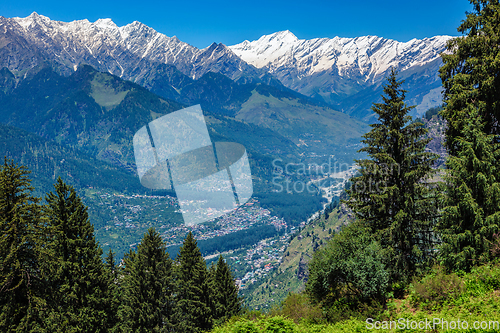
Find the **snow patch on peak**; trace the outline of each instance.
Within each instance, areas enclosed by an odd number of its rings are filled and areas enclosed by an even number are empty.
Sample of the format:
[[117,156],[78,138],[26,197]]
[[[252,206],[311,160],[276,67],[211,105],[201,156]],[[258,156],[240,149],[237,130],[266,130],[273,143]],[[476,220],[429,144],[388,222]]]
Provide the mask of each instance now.
[[246,41],[242,43],[229,47],[232,51],[247,62],[258,68],[261,68],[265,66],[269,63],[287,53],[294,45],[300,41],[293,33],[288,30],[285,30],[268,35],[264,35],[257,40],[252,42]]
[[114,30],[118,28],[118,27],[110,18],[107,18],[103,19],[98,19],[98,20],[94,22],[94,25],[104,30]]
[[35,11],[26,18],[29,18],[33,20],[37,20],[50,21],[50,18],[46,17],[47,16],[40,15],[36,12]]
[[17,17],[13,18],[13,19],[25,29],[29,28],[32,24],[41,22],[45,23],[50,22],[50,18],[47,17],[39,14],[35,12],[24,18]]
[[288,30],[283,30],[285,31],[280,31],[269,35],[265,35],[260,38],[267,38],[271,40],[274,39],[290,41],[297,41],[299,40],[292,32]]

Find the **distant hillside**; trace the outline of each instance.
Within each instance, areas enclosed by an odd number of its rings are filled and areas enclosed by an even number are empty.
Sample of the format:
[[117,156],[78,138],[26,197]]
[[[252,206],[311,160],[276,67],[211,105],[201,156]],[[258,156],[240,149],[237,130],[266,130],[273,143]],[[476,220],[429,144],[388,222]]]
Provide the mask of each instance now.
[[26,166],[31,172],[30,177],[36,190],[35,194],[42,197],[47,191],[51,191],[56,180],[60,177],[69,184],[79,189],[90,187],[101,188],[128,193],[140,193],[145,191],[135,175],[127,170],[96,158],[76,148],[60,144],[20,129],[6,125],[0,123],[0,156],[12,159],[17,163]]
[[221,74],[209,72],[195,81],[183,74],[173,66],[159,65],[156,70],[149,75],[145,86],[153,92],[165,98],[169,98],[188,105],[201,104],[202,108],[213,113],[233,117],[244,122],[257,125],[262,128],[270,129],[288,139],[298,146],[303,159],[320,163],[327,161],[331,156],[340,163],[352,163],[356,156],[356,152],[360,147],[360,137],[369,130],[367,124],[335,110],[326,103],[308,97],[282,86],[273,86],[258,82],[251,81],[246,83],[241,80],[236,82]]
[[242,292],[246,298],[246,305],[251,309],[268,309],[274,304],[280,304],[290,292],[296,293],[304,290],[308,275],[308,270],[307,265],[316,250],[325,244],[337,232],[339,232],[341,227],[351,222],[353,217],[351,212],[348,211],[343,204],[333,210],[326,219],[324,214],[307,224],[299,233],[292,235],[293,238],[285,251],[280,265],[273,272],[269,277],[259,284],[252,285],[247,289]]

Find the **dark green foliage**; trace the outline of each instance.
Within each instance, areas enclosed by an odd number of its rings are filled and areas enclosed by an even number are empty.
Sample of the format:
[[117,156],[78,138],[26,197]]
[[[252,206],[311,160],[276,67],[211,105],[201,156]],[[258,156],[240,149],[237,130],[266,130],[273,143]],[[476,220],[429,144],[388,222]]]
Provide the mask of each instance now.
[[172,262],[165,250],[165,245],[159,233],[151,228],[144,236],[136,251],[132,251],[124,258],[125,266],[121,283],[123,290],[123,294],[119,312],[120,316],[120,326],[123,332],[165,332],[171,330],[173,326],[172,318],[173,312],[173,289]]
[[499,144],[500,94],[500,65],[498,44],[500,40],[499,16],[500,8],[498,1],[472,0],[473,10],[457,29],[465,36],[451,40],[448,44],[449,54],[443,54],[443,67],[439,70],[445,91],[444,99],[445,107],[441,113],[447,122],[446,145],[450,156],[447,162],[448,170],[446,207],[439,225],[443,244],[440,251],[441,260],[448,270],[470,270],[473,266],[490,260],[493,236],[499,230],[500,222]]
[[191,233],[187,237],[180,251],[176,268],[166,252],[166,246],[159,233],[150,228],[135,251],[130,251],[124,260],[124,269],[116,265],[114,253],[110,251],[103,262],[102,251],[94,237],[94,230],[88,219],[87,210],[73,188],[58,178],[54,191],[47,194],[45,206],[39,207],[39,199],[31,196],[30,180],[24,167],[19,167],[7,158],[0,170],[0,227],[3,235],[0,240],[0,327],[2,332],[176,332],[196,332],[210,330],[214,321],[223,322],[241,312],[241,300],[230,269],[221,256],[209,274],[204,260]]
[[368,226],[374,238],[379,241],[387,256],[392,280],[408,282],[409,277],[413,275],[419,267],[426,264],[432,256],[434,244],[432,232],[437,214],[437,195],[428,183],[429,177],[434,173],[432,166],[437,158],[436,154],[425,152],[425,148],[430,139],[421,139],[427,131],[420,123],[411,123],[411,118],[407,113],[414,107],[408,107],[405,103],[405,91],[400,88],[402,81],[397,81],[397,74],[394,69],[388,78],[388,82],[384,89],[383,104],[375,103],[372,109],[378,116],[378,122],[372,125],[372,130],[363,136],[365,146],[359,151],[368,153],[370,159],[356,161],[360,166],[360,176],[351,179],[353,185],[347,192],[350,197],[346,202],[354,212],[357,218]]
[[50,256],[44,264],[44,270],[48,279],[47,284],[47,298],[48,308],[45,315],[48,332],[107,332],[107,310],[109,305],[108,286],[103,262],[101,257],[102,251],[94,237],[94,229],[88,219],[87,210],[73,188],[67,185],[59,178],[55,186],[55,191],[48,194],[45,199],[47,203],[43,208],[44,215],[47,220],[49,231],[47,248],[50,252]]
[[441,113],[447,122],[446,139],[446,144],[449,154],[456,155],[461,146],[456,138],[461,137],[461,133],[465,126],[471,119],[471,115],[468,110],[471,105],[483,119],[485,123],[484,132],[488,134],[500,134],[500,85],[500,50],[498,46],[500,42],[500,27],[499,23],[500,3],[496,0],[471,0],[474,9],[460,25],[457,30],[465,36],[450,40],[447,45],[449,53],[442,53],[443,65],[440,69],[440,76],[443,83],[445,108]]
[[0,332],[28,332],[37,329],[37,312],[43,305],[42,293],[44,292],[41,282],[40,265],[41,235],[44,231],[40,219],[38,199],[31,196],[32,189],[28,176],[29,172],[23,167],[19,167],[11,160],[6,159],[0,169]]
[[120,302],[120,296],[121,272],[120,267],[116,264],[115,259],[115,253],[110,249],[104,261],[108,287],[108,298],[107,302],[108,306],[107,313],[107,328],[108,332],[114,332],[118,331],[118,324],[120,321],[118,314]]
[[238,295],[238,288],[235,283],[234,279],[229,267],[221,255],[220,255],[216,266],[211,266],[210,275],[210,281],[212,300],[212,313],[215,323],[222,323],[228,320],[233,316],[238,315],[242,309],[242,300]]
[[329,215],[335,210],[339,207],[340,201],[340,197],[336,197],[338,196],[334,197],[333,196],[331,203],[325,207],[324,213],[325,219],[328,219]]
[[322,204],[324,201],[319,192],[309,193],[305,190],[304,193],[286,193],[286,184],[282,188],[277,185],[274,189],[280,192],[268,193],[257,193],[253,196],[258,199],[262,207],[270,210],[275,215],[281,217],[294,226],[297,226],[315,212],[322,209]]
[[438,106],[440,107],[434,107],[429,109],[425,112],[424,117],[426,120],[430,120],[433,116],[438,115],[439,115],[439,111],[440,112],[444,109],[443,106]]
[[207,330],[212,327],[213,319],[211,311],[210,286],[206,264],[191,232],[189,232],[180,250],[180,252],[176,260],[177,265],[176,270],[176,293],[175,298],[176,306],[175,315],[176,331],[189,333]]
[[446,177],[447,187],[446,206],[438,226],[443,243],[440,249],[440,257],[443,264],[450,270],[458,270],[469,271],[472,266],[489,261],[491,256],[490,248],[494,233],[498,232],[500,224],[500,183],[498,179],[499,171],[500,145],[494,141],[494,135],[485,134],[481,116],[472,108],[470,116],[470,121],[461,132],[461,136],[454,139],[460,149],[455,150],[455,156],[451,155],[447,161],[448,172]]
[[371,238],[369,229],[359,222],[354,222],[343,229],[332,238],[325,247],[315,252],[312,260],[309,264],[309,278],[306,285],[306,289],[311,298],[317,302],[329,302],[341,299],[347,302],[355,303],[373,298],[383,299],[389,282],[389,275],[384,265],[384,260],[381,246]]

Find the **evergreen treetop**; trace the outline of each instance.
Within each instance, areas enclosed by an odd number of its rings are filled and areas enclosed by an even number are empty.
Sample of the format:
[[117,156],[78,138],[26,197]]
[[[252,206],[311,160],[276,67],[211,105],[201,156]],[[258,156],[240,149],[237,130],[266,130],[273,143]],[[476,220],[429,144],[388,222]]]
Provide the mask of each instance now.
[[234,278],[229,267],[223,257],[220,255],[216,265],[211,271],[211,289],[213,309],[213,316],[215,321],[221,323],[240,313],[242,306],[242,300],[238,295],[238,287],[236,286]]
[[131,250],[124,260],[125,264],[124,274],[122,283],[124,291],[120,308],[121,327],[124,331],[139,332],[161,332],[171,330],[173,326],[172,318],[174,309],[173,300],[173,291],[172,261],[167,254],[165,244],[160,235],[154,228],[149,228],[137,248],[137,252]]
[[485,125],[481,117],[473,107],[469,105],[470,121],[461,132],[461,136],[455,139],[460,148],[456,152],[457,156],[449,156],[447,160],[447,173],[446,177],[447,193],[443,215],[439,222],[438,227],[443,244],[440,249],[441,262],[450,270],[459,271],[468,271],[474,266],[490,260],[490,247],[494,234],[499,231],[500,221],[500,185],[499,176],[500,144],[493,141],[494,134],[485,134],[484,129]]
[[74,188],[64,183],[59,177],[52,192],[48,193],[45,199],[47,203],[43,208],[44,217],[47,221],[49,233],[47,248],[51,253],[51,259],[45,263],[44,270],[49,277],[48,286],[49,293],[48,298],[49,307],[47,317],[48,331],[57,332],[105,332],[107,327],[108,285],[103,262],[101,257],[102,251],[94,236],[94,229],[88,218],[87,210]]
[[484,132],[490,134],[500,134],[500,78],[498,74],[500,70],[500,27],[499,23],[500,7],[498,0],[471,0],[474,9],[460,25],[457,30],[465,36],[452,39],[447,44],[448,52],[442,54],[443,65],[440,69],[440,76],[443,83],[445,108],[441,113],[447,122],[446,139],[446,144],[449,154],[457,155],[457,138],[470,120],[471,113],[467,111],[469,105],[473,105],[484,122]]
[[176,277],[176,329],[180,332],[197,332],[210,329],[213,323],[212,308],[209,286],[209,279],[208,272],[205,261],[202,256],[196,241],[191,232],[189,232],[181,247],[177,258]]

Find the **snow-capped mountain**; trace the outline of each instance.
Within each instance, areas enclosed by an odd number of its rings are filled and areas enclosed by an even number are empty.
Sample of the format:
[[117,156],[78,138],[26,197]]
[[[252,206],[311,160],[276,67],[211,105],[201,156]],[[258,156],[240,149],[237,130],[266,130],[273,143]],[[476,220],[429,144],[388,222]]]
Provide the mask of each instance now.
[[178,71],[192,79],[197,79],[209,72],[217,72],[240,82],[259,80],[264,83],[287,87],[308,96],[325,101],[333,105],[339,110],[367,120],[372,114],[369,106],[379,98],[386,73],[391,66],[400,70],[400,78],[406,79],[405,89],[409,90],[408,103],[417,105],[417,115],[441,103],[441,83],[438,77],[438,69],[441,63],[439,54],[444,51],[449,36],[438,36],[420,40],[414,39],[405,43],[373,36],[353,38],[318,38],[310,40],[300,40],[288,30],[264,36],[255,41],[247,41],[230,47],[215,43],[204,49],[198,49],[174,37],[168,37],[137,21],[119,28],[111,19],[100,19],[95,22],[80,20],[67,23],[51,20],[47,17],[34,13],[25,18],[10,18],[0,17],[0,68],[6,67],[17,75],[28,75],[30,69],[47,62],[59,72],[68,75],[75,71],[79,64],[88,64],[100,71],[108,72],[152,89],[152,79],[157,83],[171,85],[171,90],[178,91],[168,74],[173,72],[160,66],[175,66]]
[[243,61],[224,45],[215,43],[204,49],[199,49],[181,41],[175,37],[168,37],[141,23],[136,21],[120,28],[111,19],[100,19],[95,22],[80,20],[67,23],[51,20],[47,17],[34,13],[25,18],[8,18],[0,17],[0,38],[4,41],[0,46],[0,67],[7,67],[11,70],[21,71],[43,61],[57,64],[63,70],[75,70],[77,66],[83,63],[88,64],[102,71],[107,71],[118,76],[141,83],[141,78],[145,75],[157,64],[174,64],[182,73],[196,79],[209,71],[219,72],[233,79],[239,78],[243,74],[260,76],[263,72]]
[[[320,97],[331,103],[339,103],[359,92],[374,85],[378,86],[392,66],[396,68],[401,72],[401,77],[417,76],[410,80],[418,79],[418,75],[422,74],[425,78],[426,74],[421,72],[430,67],[437,69],[440,63],[440,53],[445,50],[447,41],[453,37],[447,36],[437,36],[420,40],[414,39],[404,43],[375,36],[368,36],[353,38],[318,38],[309,40],[299,39],[289,31],[282,31],[269,35],[265,35],[253,42],[246,41],[228,48],[248,63],[256,67],[265,69],[280,80],[285,86],[310,96]],[[436,71],[431,81],[430,91],[440,82]]]
[[322,72],[326,70],[335,69],[340,76],[345,76],[354,70],[364,76],[366,80],[374,81],[387,71],[390,67],[395,66],[400,70],[405,70],[414,66],[421,66],[438,58],[440,53],[444,51],[447,41],[452,37],[446,36],[437,36],[421,40],[413,39],[405,43],[374,36],[367,36],[355,38],[318,38],[310,40],[301,40],[289,31],[282,31],[269,35],[265,35],[255,41],[248,41],[228,47],[235,53],[248,63],[260,68],[267,67],[271,73],[278,74],[284,70],[297,72],[298,78]]

